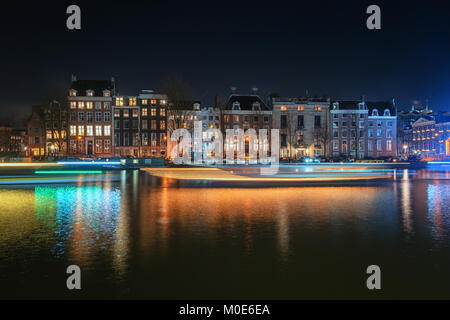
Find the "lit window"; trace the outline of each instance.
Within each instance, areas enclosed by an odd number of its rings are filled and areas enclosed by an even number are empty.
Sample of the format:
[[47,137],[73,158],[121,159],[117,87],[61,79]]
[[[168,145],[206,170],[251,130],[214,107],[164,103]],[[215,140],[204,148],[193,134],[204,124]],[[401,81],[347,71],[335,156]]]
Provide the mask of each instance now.
[[157,101],[154,99],[152,99],[151,102],[152,105],[156,105]]
[[147,116],[148,113],[148,109],[146,108],[142,108],[141,112],[142,114],[142,116]]
[[80,136],[84,136],[84,126],[78,126],[78,135]]
[[151,108],[151,116],[156,116],[156,109],[155,108]]
[[96,131],[95,135],[97,136],[101,136],[102,134],[102,127],[100,126],[95,126],[95,133]]
[[86,108],[88,109],[92,109],[93,107],[93,102],[86,102]]
[[93,91],[91,90],[87,90],[86,93],[87,96],[93,96]]
[[160,122],[160,128],[161,130],[165,130],[165,121],[163,120],[161,121]]
[[148,104],[148,100],[147,99],[143,99],[142,101],[142,105],[147,105]]
[[116,106],[123,106],[123,97],[116,97]]
[[76,126],[72,125],[71,127],[70,125],[70,135],[72,136],[76,136]]
[[316,111],[320,111],[321,110],[321,106],[315,106],[314,109]]
[[105,97],[109,97],[110,95],[110,91],[109,90],[105,90],[104,89],[103,94]]
[[84,108],[84,102],[78,102],[78,108]]
[[139,110],[137,109],[133,109],[132,112],[132,116],[134,117],[138,117]]
[[163,105],[167,104],[166,103],[166,100],[160,100],[160,104]]
[[123,117],[129,117],[129,109],[125,109],[124,111],[123,109]]
[[46,137],[47,135],[47,139],[52,139],[52,131],[51,130],[47,130]]
[[282,111],[286,111],[287,110],[287,106],[281,106],[280,109]]
[[70,92],[70,96],[76,96],[77,95],[77,91],[75,90],[71,90]]
[[89,125],[87,127],[87,136],[93,136],[93,126]]
[[77,102],[73,101],[70,103],[70,107],[73,109],[75,109],[77,105]]
[[136,106],[136,98],[129,98],[129,105],[132,106]]
[[298,111],[303,111],[304,110],[304,106],[298,106]]
[[110,136],[111,132],[111,126],[109,125],[105,126],[104,127],[104,135],[106,136]]
[[162,108],[160,110],[160,116],[165,116],[165,110],[166,109]]

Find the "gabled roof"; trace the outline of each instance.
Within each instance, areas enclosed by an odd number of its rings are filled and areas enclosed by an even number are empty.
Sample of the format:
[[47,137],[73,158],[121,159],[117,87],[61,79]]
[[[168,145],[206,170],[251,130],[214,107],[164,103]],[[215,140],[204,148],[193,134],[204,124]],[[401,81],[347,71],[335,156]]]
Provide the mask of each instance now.
[[238,102],[239,102],[240,106],[240,110],[252,111],[253,109],[253,104],[256,102],[260,104],[261,111],[271,111],[271,110],[258,95],[254,95],[250,94],[249,95],[231,94],[226,104],[224,109],[227,110],[232,110],[233,106],[233,103]]
[[337,100],[339,101],[333,101],[333,103],[337,103],[336,102],[339,104],[339,109],[346,110],[355,110],[359,109],[359,103],[364,102],[361,100]]
[[391,116],[395,116],[396,114],[396,109],[392,102],[386,101],[371,102],[367,101],[366,104],[368,108],[369,112],[369,115],[371,115],[373,110],[376,109],[377,109],[380,116],[383,116],[384,112],[384,110],[388,109],[390,113]]
[[94,92],[93,96],[103,96],[103,91],[106,90],[113,91],[114,87],[112,82],[108,80],[76,80],[78,81],[73,81],[71,85],[71,89],[75,89],[80,96],[85,96],[87,90],[93,90]]

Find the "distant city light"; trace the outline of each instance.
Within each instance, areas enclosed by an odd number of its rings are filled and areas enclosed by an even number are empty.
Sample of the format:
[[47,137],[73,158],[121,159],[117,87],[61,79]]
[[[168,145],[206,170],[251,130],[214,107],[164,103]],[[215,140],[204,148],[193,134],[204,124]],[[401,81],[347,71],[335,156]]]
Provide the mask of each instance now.
[[85,161],[61,161],[56,163],[66,165],[121,165],[121,162],[119,161],[96,161],[98,162],[91,161],[93,162]]
[[61,170],[43,171],[37,170],[39,171],[35,171],[34,174],[100,174],[104,172],[100,170],[69,170],[71,171],[65,170]]

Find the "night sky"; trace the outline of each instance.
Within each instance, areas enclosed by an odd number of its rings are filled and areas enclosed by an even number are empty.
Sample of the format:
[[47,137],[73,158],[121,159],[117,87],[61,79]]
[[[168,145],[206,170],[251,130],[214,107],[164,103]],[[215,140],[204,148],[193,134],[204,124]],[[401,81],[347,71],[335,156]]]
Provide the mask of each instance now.
[[[181,1],[107,1],[75,2],[59,1],[55,4],[38,1],[31,5],[16,0],[12,7],[2,7],[0,26],[2,42],[0,69],[0,105],[3,115],[9,113],[26,114],[32,104],[38,103],[41,96],[52,88],[69,85],[71,74],[76,73],[80,79],[108,79],[113,75],[119,76],[120,94],[135,94],[142,89],[157,89],[167,76],[180,76],[193,87],[197,98],[205,104],[212,104],[215,93],[226,97],[232,84],[242,93],[250,92],[251,86],[258,86],[262,95],[274,91],[286,97],[303,95],[307,89],[311,95],[328,95],[340,99],[356,99],[365,94],[367,100],[385,100],[396,98],[398,108],[409,107],[414,99],[422,100],[429,99],[430,107],[437,110],[450,110],[450,10],[444,1],[388,1],[276,1],[266,2],[235,1]],[[82,31],[69,31],[66,27],[66,7],[71,4],[80,5],[82,12]],[[372,3],[381,6],[382,30],[369,31],[366,27],[366,7]]]

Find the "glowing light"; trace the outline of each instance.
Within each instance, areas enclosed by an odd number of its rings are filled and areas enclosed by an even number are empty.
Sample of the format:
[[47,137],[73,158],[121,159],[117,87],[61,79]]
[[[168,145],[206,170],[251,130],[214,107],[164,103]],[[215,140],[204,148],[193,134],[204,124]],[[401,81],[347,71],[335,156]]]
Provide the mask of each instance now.
[[100,170],[50,170],[44,171],[38,170],[33,173],[38,174],[99,174],[104,173]]
[[61,164],[53,163],[0,163],[0,167],[32,167],[49,166],[58,166]]
[[121,161],[99,161],[95,162],[95,161],[90,162],[86,161],[61,161],[56,163],[59,163],[57,164],[70,165],[118,165],[122,164]]

